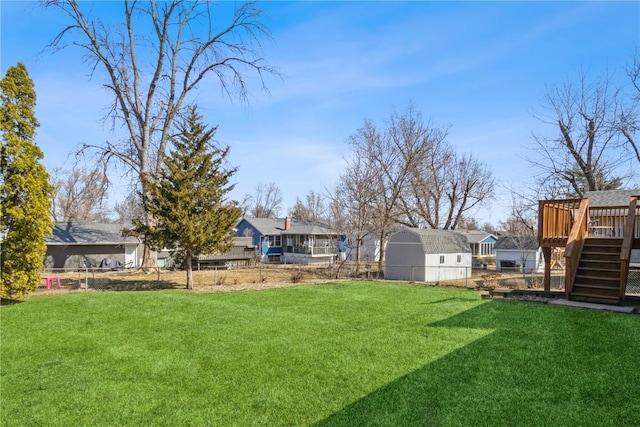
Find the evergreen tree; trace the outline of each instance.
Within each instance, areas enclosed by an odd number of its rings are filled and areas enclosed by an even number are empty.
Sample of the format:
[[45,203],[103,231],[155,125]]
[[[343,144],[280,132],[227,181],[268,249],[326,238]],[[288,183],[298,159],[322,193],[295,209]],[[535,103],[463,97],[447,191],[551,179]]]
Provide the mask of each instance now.
[[186,116],[178,125],[177,136],[172,138],[173,148],[155,179],[146,178],[142,179],[145,209],[152,214],[156,221],[154,225],[149,226],[137,221],[135,231],[143,235],[146,243],[155,249],[166,248],[175,248],[180,259],[185,259],[187,274],[187,289],[193,289],[192,266],[192,256],[200,254],[228,251],[233,242],[233,229],[242,213],[236,202],[228,202],[225,197],[234,187],[229,181],[238,168],[225,168],[224,164],[229,151],[229,147],[222,149],[212,144],[216,128],[206,128],[195,107],[191,107]]
[[51,233],[53,225],[50,212],[53,189],[49,182],[49,176],[45,168],[39,162],[43,157],[43,153],[34,142],[35,130],[39,126],[34,113],[36,98],[33,83],[28,74],[25,65],[20,62],[17,66],[9,68],[6,75],[0,82],[0,132],[2,136],[2,145],[0,149],[0,236],[1,242],[0,265],[1,272],[0,287],[0,298],[21,297],[25,292],[34,290],[39,284],[40,274],[43,268],[43,258],[46,252],[44,238]]

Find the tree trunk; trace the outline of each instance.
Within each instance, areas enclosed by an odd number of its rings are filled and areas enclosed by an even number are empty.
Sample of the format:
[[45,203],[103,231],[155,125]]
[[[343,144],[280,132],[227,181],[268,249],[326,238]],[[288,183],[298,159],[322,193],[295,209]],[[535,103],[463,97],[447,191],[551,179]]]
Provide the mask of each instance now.
[[386,232],[384,229],[380,234],[380,249],[378,263],[378,276],[376,277],[380,278],[381,272],[383,275],[384,267],[385,245],[384,243],[386,236]]
[[360,271],[361,255],[362,238],[359,235],[356,241],[356,256],[355,254],[356,261],[355,270],[355,274],[358,275]]
[[192,263],[192,258],[191,253],[187,253],[186,256],[186,260],[187,280],[187,289],[189,290],[193,290],[193,284]]
[[[152,269],[157,267],[157,251],[150,249],[145,243],[143,253],[143,259],[141,268],[146,272],[148,272]],[[145,225],[155,225],[154,217],[149,213],[145,211]]]

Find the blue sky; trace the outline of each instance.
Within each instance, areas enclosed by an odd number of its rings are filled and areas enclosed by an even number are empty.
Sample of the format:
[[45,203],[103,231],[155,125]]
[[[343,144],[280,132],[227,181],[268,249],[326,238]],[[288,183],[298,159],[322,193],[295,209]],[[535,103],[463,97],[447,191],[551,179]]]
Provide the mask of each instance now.
[[[220,143],[231,146],[230,162],[239,167],[233,196],[240,201],[245,193],[253,193],[258,182],[274,182],[282,191],[284,198],[282,215],[310,190],[322,192],[333,187],[343,167],[343,156],[348,155],[347,139],[367,118],[382,126],[392,109],[403,110],[410,101],[431,121],[449,129],[449,140],[460,153],[473,153],[492,170],[499,183],[497,200],[477,213],[478,220],[496,222],[507,217],[509,197],[502,185],[524,185],[533,173],[524,159],[533,132],[554,132],[540,125],[531,112],[540,107],[546,86],[574,77],[583,69],[594,76],[613,71],[615,79],[623,79],[623,68],[630,63],[635,48],[640,48],[640,2],[333,2],[264,2],[265,21],[274,39],[264,41],[264,57],[282,73],[282,79],[268,78],[269,94],[254,90],[249,107],[223,96],[213,80],[202,86],[197,100],[208,123],[219,126],[217,136]],[[79,50],[71,48],[55,54],[43,49],[66,23],[61,13],[44,10],[38,2],[1,2],[1,74],[19,61],[25,62],[38,94],[37,117],[41,124],[36,140],[45,153],[44,165],[49,168],[72,165],[72,152],[82,143],[97,143],[118,138],[102,120],[110,101],[97,76],[91,81]],[[102,3],[97,10],[107,14],[119,8],[117,2]],[[115,195],[127,190],[116,180]]]

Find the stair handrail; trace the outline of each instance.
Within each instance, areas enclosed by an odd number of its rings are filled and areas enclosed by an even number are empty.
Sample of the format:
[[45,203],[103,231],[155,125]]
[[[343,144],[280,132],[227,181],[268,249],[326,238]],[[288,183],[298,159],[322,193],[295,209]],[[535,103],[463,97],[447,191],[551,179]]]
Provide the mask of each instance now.
[[568,237],[564,255],[565,259],[565,294],[568,299],[571,294],[580,257],[585,239],[588,235],[589,200],[586,198],[581,200],[578,212]]
[[624,226],[623,239],[620,256],[620,298],[623,299],[626,292],[626,285],[630,258],[633,245],[636,213],[637,195],[630,198],[629,208]]

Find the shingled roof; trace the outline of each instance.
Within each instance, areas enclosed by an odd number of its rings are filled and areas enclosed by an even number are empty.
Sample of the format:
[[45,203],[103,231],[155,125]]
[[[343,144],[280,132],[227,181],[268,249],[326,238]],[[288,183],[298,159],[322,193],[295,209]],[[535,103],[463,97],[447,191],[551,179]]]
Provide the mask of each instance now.
[[54,227],[52,235],[44,239],[47,245],[120,245],[126,243],[138,243],[141,241],[137,237],[123,235],[123,230],[129,227],[129,225],[114,223],[67,222],[57,222]]
[[640,189],[633,190],[615,190],[593,191],[589,191],[585,192],[585,197],[589,199],[589,207],[614,207],[627,206],[629,205],[630,197],[635,196],[640,196]]
[[503,236],[499,237],[494,247],[495,250],[537,250],[539,247],[538,236]]
[[471,248],[467,239],[464,235],[450,230],[426,229],[409,228],[402,231],[411,232],[419,236],[425,253],[464,253],[471,252]]
[[486,239],[489,237],[497,238],[492,234],[482,230],[457,229],[458,230],[454,230],[459,233],[464,235],[467,239],[469,243],[479,243]]
[[243,219],[256,229],[260,231],[263,235],[298,234],[319,235],[335,235],[339,233],[324,224],[317,222],[305,220],[290,219],[290,228],[285,231],[285,218],[255,218],[245,217]]

